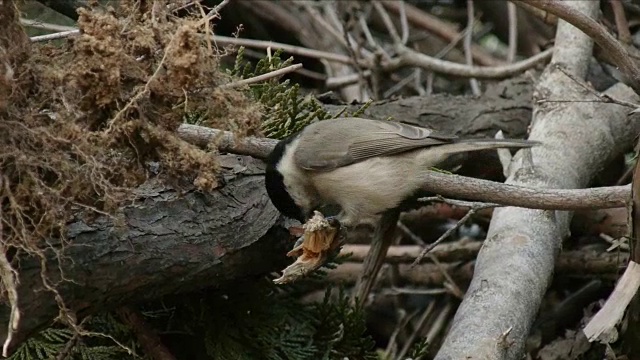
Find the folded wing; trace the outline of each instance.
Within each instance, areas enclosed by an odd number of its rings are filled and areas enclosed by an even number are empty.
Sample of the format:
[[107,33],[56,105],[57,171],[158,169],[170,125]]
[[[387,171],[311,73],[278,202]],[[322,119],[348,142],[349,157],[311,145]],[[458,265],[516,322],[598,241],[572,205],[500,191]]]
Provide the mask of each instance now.
[[387,156],[425,147],[451,143],[459,138],[455,135],[440,133],[433,130],[396,122],[363,119],[357,118],[343,118],[341,119],[323,120],[310,125],[302,133],[295,156],[296,165],[308,170],[326,171],[356,163],[374,157]]

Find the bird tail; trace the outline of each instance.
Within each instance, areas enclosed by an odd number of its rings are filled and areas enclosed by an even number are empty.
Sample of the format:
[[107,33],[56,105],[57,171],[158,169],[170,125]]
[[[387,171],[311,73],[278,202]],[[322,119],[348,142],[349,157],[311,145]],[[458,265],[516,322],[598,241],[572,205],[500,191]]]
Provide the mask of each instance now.
[[493,149],[508,148],[529,148],[542,144],[537,141],[517,139],[494,139],[488,138],[486,139],[463,139],[450,144],[444,145],[446,148],[446,152],[453,153]]
[[436,167],[440,169],[452,171],[460,165],[467,157],[469,152],[506,148],[529,148],[542,144],[536,141],[515,139],[493,139],[489,138],[481,139],[463,139],[450,143],[436,146],[422,150],[418,157],[418,161],[424,167],[429,168]]

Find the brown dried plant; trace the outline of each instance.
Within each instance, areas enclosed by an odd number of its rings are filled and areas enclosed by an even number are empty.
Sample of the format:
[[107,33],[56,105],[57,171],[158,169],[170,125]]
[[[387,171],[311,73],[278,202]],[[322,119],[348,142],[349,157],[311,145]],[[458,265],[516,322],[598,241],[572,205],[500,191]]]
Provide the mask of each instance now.
[[176,17],[177,1],[113,1],[116,8],[95,7],[79,9],[78,25],[82,34],[59,44],[31,45],[19,22],[18,12],[13,1],[0,1],[0,160],[1,250],[14,268],[20,256],[44,256],[46,248],[61,256],[65,241],[65,225],[76,216],[116,215],[118,207],[125,201],[132,201],[134,188],[153,176],[159,176],[172,184],[210,192],[218,186],[218,167],[215,154],[195,147],[178,138],[175,131],[189,114],[199,114],[206,119],[205,125],[234,131],[240,135],[257,134],[260,124],[260,107],[239,90],[218,88],[218,84],[230,81],[220,67],[220,53],[203,35],[209,22],[198,9],[191,15]]

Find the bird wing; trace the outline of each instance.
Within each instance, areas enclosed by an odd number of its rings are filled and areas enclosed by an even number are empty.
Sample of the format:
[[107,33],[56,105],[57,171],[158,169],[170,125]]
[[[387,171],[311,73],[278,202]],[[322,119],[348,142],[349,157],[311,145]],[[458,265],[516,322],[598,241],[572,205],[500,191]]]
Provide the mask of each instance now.
[[440,133],[430,129],[397,122],[351,118],[344,118],[340,119],[324,120],[308,125],[300,135],[294,158],[297,165],[308,170],[330,170],[362,161],[373,157],[393,155],[419,148],[442,144],[450,143],[457,139],[455,135]]

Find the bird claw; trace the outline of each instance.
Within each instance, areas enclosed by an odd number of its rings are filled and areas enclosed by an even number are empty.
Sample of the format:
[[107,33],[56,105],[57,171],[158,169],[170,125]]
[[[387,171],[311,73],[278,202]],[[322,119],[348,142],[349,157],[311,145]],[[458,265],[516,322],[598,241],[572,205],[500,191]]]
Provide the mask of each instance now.
[[337,217],[338,216],[329,216],[324,219],[332,226],[332,227],[340,229],[341,228],[341,224]]
[[304,243],[305,237],[301,235],[295,243],[293,247],[293,249],[297,249],[301,247],[302,247],[303,241]]

